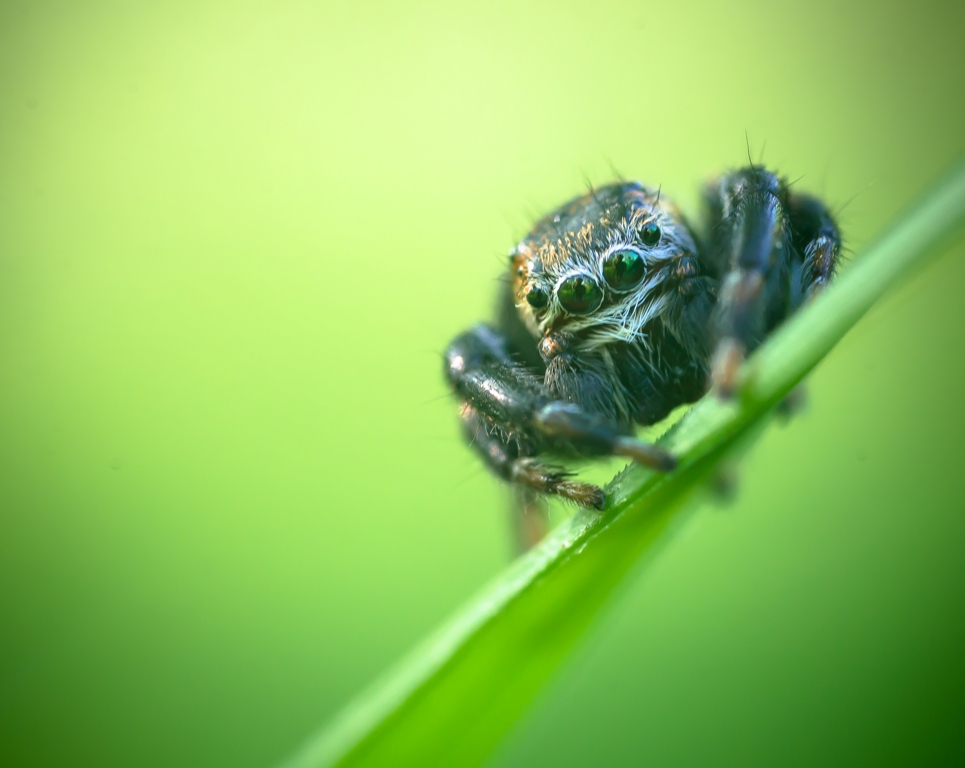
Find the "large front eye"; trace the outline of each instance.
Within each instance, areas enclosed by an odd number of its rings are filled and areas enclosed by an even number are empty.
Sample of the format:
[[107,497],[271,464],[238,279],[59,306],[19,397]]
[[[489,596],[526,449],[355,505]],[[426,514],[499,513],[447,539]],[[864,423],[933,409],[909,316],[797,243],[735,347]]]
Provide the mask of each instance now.
[[572,314],[588,314],[599,307],[603,298],[603,293],[599,285],[589,277],[584,275],[575,275],[565,279],[557,290],[557,295],[562,308]]
[[630,250],[621,250],[610,253],[605,259],[603,266],[604,277],[612,289],[616,291],[626,291],[638,284],[644,275],[645,267],[643,259],[638,253]]

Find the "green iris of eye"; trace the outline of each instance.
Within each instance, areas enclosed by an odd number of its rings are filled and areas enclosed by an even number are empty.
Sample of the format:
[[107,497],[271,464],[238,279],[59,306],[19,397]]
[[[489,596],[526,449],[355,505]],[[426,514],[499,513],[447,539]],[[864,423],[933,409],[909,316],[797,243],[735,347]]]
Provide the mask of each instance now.
[[545,308],[548,303],[548,295],[544,290],[538,287],[532,287],[526,294],[526,300],[531,306],[537,309]]
[[588,276],[575,275],[565,279],[558,288],[557,295],[562,308],[572,314],[587,314],[599,307],[603,298],[603,293],[599,285]]
[[638,253],[628,250],[612,252],[606,258],[603,265],[603,273],[608,284],[615,290],[625,290],[637,284],[644,275],[645,267],[643,259]]
[[649,247],[655,245],[660,241],[661,233],[659,226],[652,222],[650,222],[643,225],[639,231],[642,242]]

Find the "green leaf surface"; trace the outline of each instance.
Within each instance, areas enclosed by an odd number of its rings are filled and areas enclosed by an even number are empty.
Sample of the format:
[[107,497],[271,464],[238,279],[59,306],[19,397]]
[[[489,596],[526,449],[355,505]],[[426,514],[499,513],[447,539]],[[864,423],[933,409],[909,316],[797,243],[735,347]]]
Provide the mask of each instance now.
[[743,368],[740,402],[724,403],[706,396],[660,442],[680,458],[679,470],[664,476],[634,465],[617,476],[608,488],[609,506],[603,513],[582,510],[558,527],[537,547],[517,560],[388,674],[362,694],[286,763],[284,768],[319,768],[323,766],[478,765],[487,757],[570,653],[627,575],[658,550],[667,533],[687,517],[687,499],[715,471],[723,457],[765,424],[773,409],[879,298],[924,258],[959,234],[965,221],[965,163],[961,163],[899,218],[826,292],[791,319],[761,347]]

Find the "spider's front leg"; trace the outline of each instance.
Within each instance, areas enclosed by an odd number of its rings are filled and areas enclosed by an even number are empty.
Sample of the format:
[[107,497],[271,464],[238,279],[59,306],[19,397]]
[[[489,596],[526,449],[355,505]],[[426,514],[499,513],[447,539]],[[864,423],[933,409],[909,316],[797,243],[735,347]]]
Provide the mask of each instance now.
[[597,486],[570,480],[570,474],[558,467],[541,461],[531,454],[533,434],[525,435],[520,430],[508,431],[505,425],[499,425],[480,411],[467,403],[463,403],[460,413],[465,435],[471,445],[482,457],[489,469],[508,482],[536,491],[559,496],[575,502],[580,505],[602,509],[605,503],[605,493]]
[[834,274],[840,248],[840,235],[831,213],[821,201],[807,195],[791,194],[786,183],[770,171],[752,166],[728,174],[705,190],[704,197],[710,216],[708,266],[717,272],[721,280],[714,324],[716,347],[711,360],[711,373],[715,388],[722,397],[733,395],[737,371],[744,358],[778,325],[801,306],[806,299],[827,284]]
[[[562,496],[583,506],[603,508],[606,496],[598,486],[571,481],[568,473],[538,458],[545,453],[576,456],[622,455],[665,471],[673,468],[673,458],[664,451],[634,438],[628,428],[621,427],[609,419],[585,410],[576,403],[552,398],[542,381],[529,370],[513,362],[508,352],[506,339],[488,326],[480,325],[456,338],[445,353],[446,376],[462,402],[460,416],[468,439],[492,471],[506,480],[540,492]],[[580,375],[576,373],[566,380],[570,391],[581,392]]]

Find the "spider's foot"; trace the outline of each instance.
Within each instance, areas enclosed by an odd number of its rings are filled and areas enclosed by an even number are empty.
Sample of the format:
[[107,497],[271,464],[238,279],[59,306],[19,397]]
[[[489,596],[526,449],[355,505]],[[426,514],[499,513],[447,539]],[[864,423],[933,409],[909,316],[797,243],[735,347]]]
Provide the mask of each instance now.
[[542,464],[534,459],[520,459],[515,462],[512,469],[511,480],[538,491],[560,496],[583,506],[602,510],[606,501],[606,496],[603,490],[595,485],[577,482],[569,480],[570,474],[560,469]]
[[558,485],[554,493],[570,500],[581,506],[600,510],[604,509],[606,502],[606,493],[599,487],[593,484],[565,481]]
[[734,395],[737,385],[738,372],[745,358],[744,347],[735,338],[724,338],[719,343],[714,354],[711,367],[712,387],[720,399],[731,399]]

